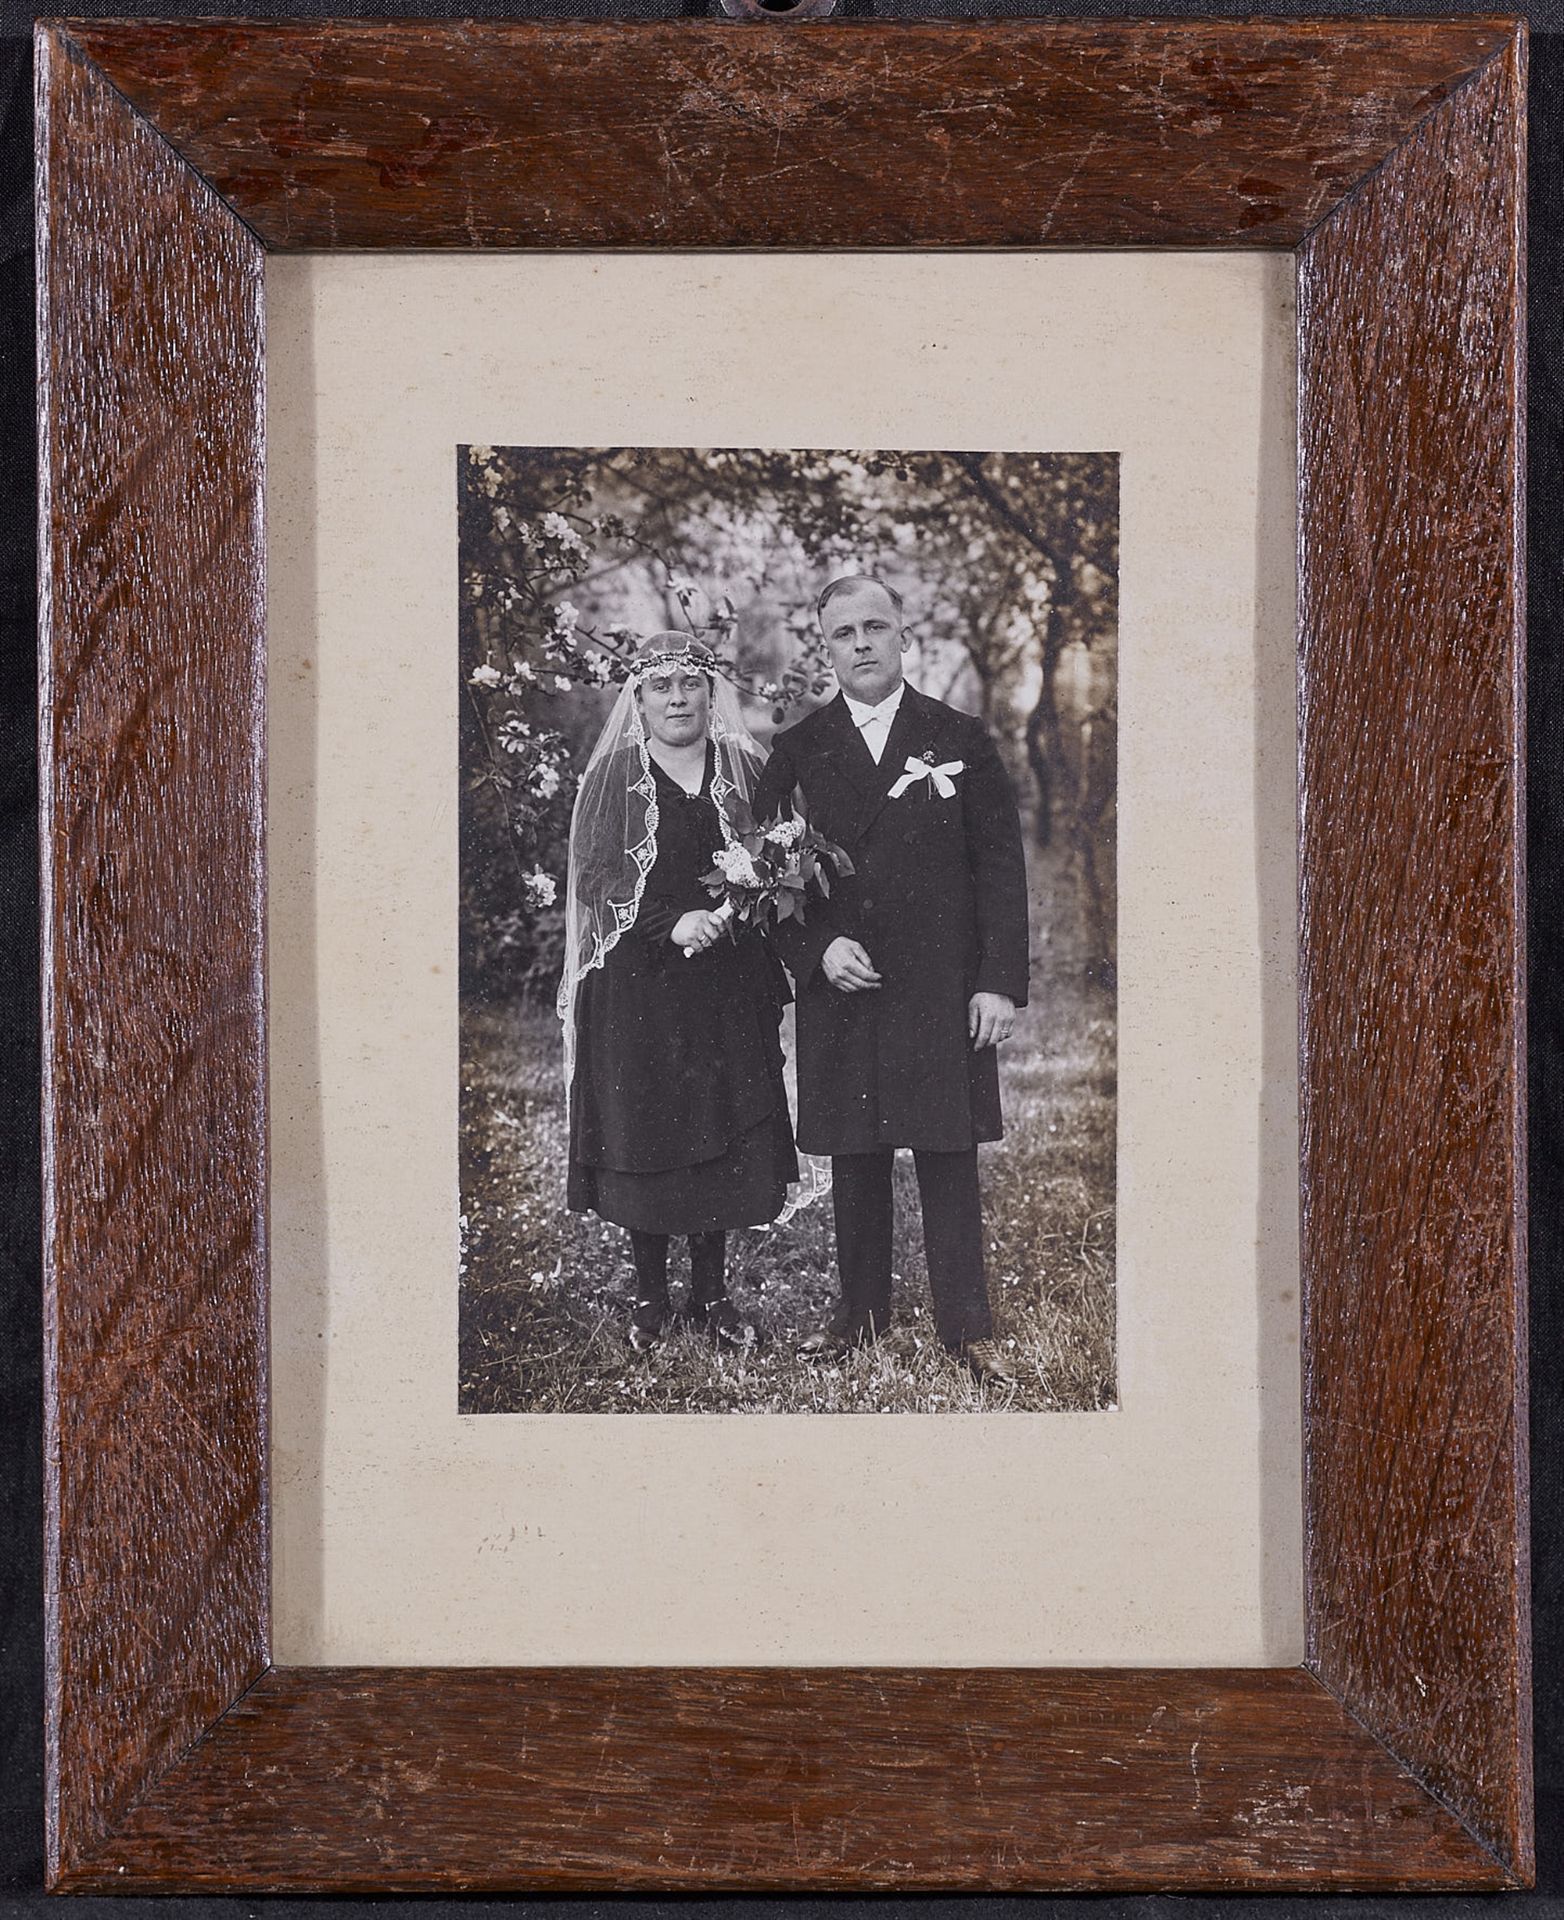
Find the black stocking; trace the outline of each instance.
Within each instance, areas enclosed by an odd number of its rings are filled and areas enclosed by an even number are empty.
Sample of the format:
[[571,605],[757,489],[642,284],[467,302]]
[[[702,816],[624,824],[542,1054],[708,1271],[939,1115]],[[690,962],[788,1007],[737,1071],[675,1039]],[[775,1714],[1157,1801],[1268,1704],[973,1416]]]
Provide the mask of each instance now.
[[637,1278],[637,1300],[667,1307],[667,1271],[669,1236],[630,1229],[630,1235]]
[[691,1305],[698,1308],[706,1306],[724,1297],[725,1233],[719,1230],[691,1235],[689,1239],[691,1262]]

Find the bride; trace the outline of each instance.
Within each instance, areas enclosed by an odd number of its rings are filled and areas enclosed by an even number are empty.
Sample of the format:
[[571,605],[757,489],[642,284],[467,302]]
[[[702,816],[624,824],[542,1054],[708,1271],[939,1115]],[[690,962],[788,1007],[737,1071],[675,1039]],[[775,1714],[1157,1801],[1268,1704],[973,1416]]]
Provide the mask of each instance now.
[[668,1256],[672,1237],[690,1241],[689,1317],[718,1345],[746,1347],[758,1334],[725,1294],[726,1236],[729,1229],[767,1224],[782,1214],[798,1171],[783,1075],[779,1022],[789,993],[784,972],[760,933],[740,926],[730,938],[702,881],[747,809],[764,757],[711,650],[688,635],[664,631],[644,643],[593,750],[579,787],[570,829],[565,965],[560,994],[569,1121],[568,1208],[617,1223],[629,1232],[637,1285],[628,1338],[638,1350],[655,1343],[669,1321]]

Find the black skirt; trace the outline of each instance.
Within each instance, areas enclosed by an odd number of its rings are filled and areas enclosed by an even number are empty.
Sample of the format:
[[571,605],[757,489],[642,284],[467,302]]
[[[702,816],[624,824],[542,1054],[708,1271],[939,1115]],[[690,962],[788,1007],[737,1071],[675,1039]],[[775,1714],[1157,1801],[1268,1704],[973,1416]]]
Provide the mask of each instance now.
[[591,1212],[622,1227],[647,1232],[682,1235],[768,1224],[782,1211],[789,1182],[797,1177],[797,1163],[785,1103],[743,1132],[720,1157],[694,1165],[650,1172],[633,1172],[569,1163],[567,1205],[572,1211]]

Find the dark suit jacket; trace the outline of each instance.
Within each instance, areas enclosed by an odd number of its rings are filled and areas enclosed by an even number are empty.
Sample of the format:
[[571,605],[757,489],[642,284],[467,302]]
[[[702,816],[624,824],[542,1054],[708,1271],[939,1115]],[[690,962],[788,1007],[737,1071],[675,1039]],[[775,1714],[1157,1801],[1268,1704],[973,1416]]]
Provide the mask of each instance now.
[[[892,1145],[953,1152],[1002,1136],[996,1052],[973,1053],[968,1034],[968,1002],[975,991],[998,992],[1023,1005],[1027,994],[1029,938],[1025,865],[1016,799],[994,743],[981,722],[907,686],[880,762],[876,764],[840,695],[777,737],[755,797],[755,816],[763,823],[800,802],[810,824],[849,853],[857,871],[834,887],[829,901],[808,900],[805,923],[784,922],[774,938],[796,981],[800,1148],[822,1154],[861,1152]],[[819,965],[825,949],[840,934],[859,940],[884,979],[879,989],[848,995],[829,985]],[[952,798],[941,799],[931,781],[920,779],[900,798],[888,797],[909,760],[963,763]]]

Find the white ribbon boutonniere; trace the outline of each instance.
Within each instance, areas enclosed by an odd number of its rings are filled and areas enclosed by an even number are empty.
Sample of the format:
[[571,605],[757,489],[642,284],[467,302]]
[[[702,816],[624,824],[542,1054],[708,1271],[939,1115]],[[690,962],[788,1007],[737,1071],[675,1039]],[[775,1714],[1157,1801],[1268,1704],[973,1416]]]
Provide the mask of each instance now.
[[939,798],[948,799],[954,797],[956,790],[953,778],[964,770],[964,762],[957,760],[936,765],[926,760],[909,757],[905,764],[905,770],[889,790],[889,799],[901,798],[920,779],[930,780]]

